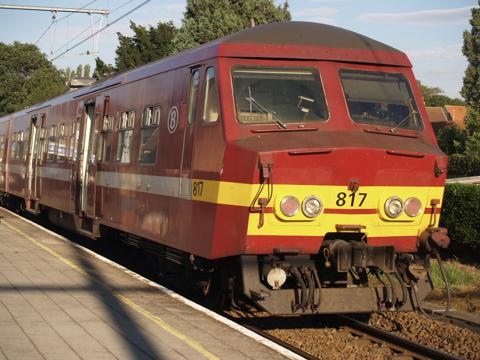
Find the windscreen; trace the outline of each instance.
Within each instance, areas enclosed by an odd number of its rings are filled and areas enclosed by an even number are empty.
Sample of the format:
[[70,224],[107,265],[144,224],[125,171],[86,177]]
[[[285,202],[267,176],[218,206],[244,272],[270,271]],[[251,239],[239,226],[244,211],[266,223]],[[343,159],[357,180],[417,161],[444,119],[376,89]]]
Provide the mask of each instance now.
[[320,78],[316,70],[308,68],[284,68],[262,67],[238,67],[233,69],[232,73],[234,93],[237,118],[240,123],[247,124],[272,123],[298,123],[322,121],[326,120],[328,116],[324,94]]
[[348,70],[341,70],[340,75],[350,116],[356,123],[375,125],[389,127],[393,129],[400,129],[421,130],[423,126],[420,116],[407,79],[401,74],[379,72]]

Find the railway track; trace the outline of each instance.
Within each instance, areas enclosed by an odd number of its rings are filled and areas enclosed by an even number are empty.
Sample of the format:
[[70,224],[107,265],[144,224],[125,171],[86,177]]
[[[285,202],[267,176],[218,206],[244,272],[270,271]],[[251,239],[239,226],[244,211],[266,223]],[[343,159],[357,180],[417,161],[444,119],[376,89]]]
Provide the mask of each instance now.
[[345,320],[349,324],[343,327],[345,330],[349,331],[354,335],[363,337],[373,342],[386,345],[397,355],[402,355],[417,360],[429,359],[448,360],[457,360],[461,358],[448,354],[444,352],[404,338],[393,334],[387,331],[380,329],[344,315],[339,315],[338,317]]
[[[328,327],[340,329],[353,335],[353,337],[368,341],[381,347],[389,349],[393,357],[399,357],[403,359],[424,360],[428,359],[451,360],[462,359],[452,355],[416,342],[411,341],[386,331],[367,324],[351,317],[342,315],[337,315],[325,318],[320,318],[319,322],[325,321],[328,325]],[[286,348],[292,352],[308,360],[314,360],[319,358],[292,344],[283,340],[276,336],[268,332],[269,324],[266,329],[261,328],[261,325],[252,325],[252,317],[246,321],[243,319],[232,319],[238,322],[243,326],[252,331]],[[320,332],[317,341],[322,341]],[[290,324],[284,324],[286,328],[290,328]],[[257,322],[263,322],[259,318]]]

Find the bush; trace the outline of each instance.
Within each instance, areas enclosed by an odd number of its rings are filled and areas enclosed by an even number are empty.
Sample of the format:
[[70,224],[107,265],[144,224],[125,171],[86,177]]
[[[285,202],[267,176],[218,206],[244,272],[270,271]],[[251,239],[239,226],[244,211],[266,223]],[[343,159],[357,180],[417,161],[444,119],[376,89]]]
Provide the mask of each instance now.
[[458,184],[448,184],[445,189],[443,208],[441,218],[441,226],[447,227],[452,241],[451,249],[456,256],[474,261],[480,259],[480,185]]
[[476,176],[480,176],[480,155],[453,154],[448,157],[448,170],[447,177],[450,178],[461,177]]

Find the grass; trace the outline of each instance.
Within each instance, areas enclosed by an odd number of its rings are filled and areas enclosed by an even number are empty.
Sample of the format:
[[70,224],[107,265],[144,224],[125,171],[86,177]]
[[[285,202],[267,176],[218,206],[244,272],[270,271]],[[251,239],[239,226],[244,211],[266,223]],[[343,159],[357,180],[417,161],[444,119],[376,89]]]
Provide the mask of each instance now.
[[[458,294],[476,292],[480,292],[480,269],[474,266],[465,265],[454,261],[449,261],[447,262],[443,262],[444,266],[452,291]],[[431,265],[432,273],[432,278],[435,288],[439,289],[443,289],[445,286],[437,261],[432,261]]]

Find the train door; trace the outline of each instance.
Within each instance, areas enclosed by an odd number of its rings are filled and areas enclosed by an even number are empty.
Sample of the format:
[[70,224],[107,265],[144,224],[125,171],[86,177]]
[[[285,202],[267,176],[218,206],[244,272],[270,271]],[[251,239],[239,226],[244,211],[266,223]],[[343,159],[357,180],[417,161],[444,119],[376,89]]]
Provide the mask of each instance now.
[[78,189],[76,193],[77,214],[83,216],[87,215],[88,200],[89,166],[89,162],[92,157],[93,150],[94,126],[95,106],[95,102],[91,101],[86,103],[84,107],[84,113],[82,131],[82,135],[80,143],[79,155],[77,163],[78,168],[77,172],[78,176],[77,180]]
[[202,67],[198,66],[191,69],[190,73],[188,99],[186,119],[183,141],[181,162],[180,169],[180,195],[189,199],[192,195],[192,183],[191,179],[192,171],[192,163],[194,144],[194,138],[196,121],[195,120],[197,115],[200,102],[199,96],[200,94],[200,81],[202,70],[201,72]]
[[37,191],[37,161],[38,147],[40,135],[40,123],[38,115],[33,115],[31,118],[28,140],[28,144],[26,162],[26,209],[33,211],[37,210],[36,209]]

